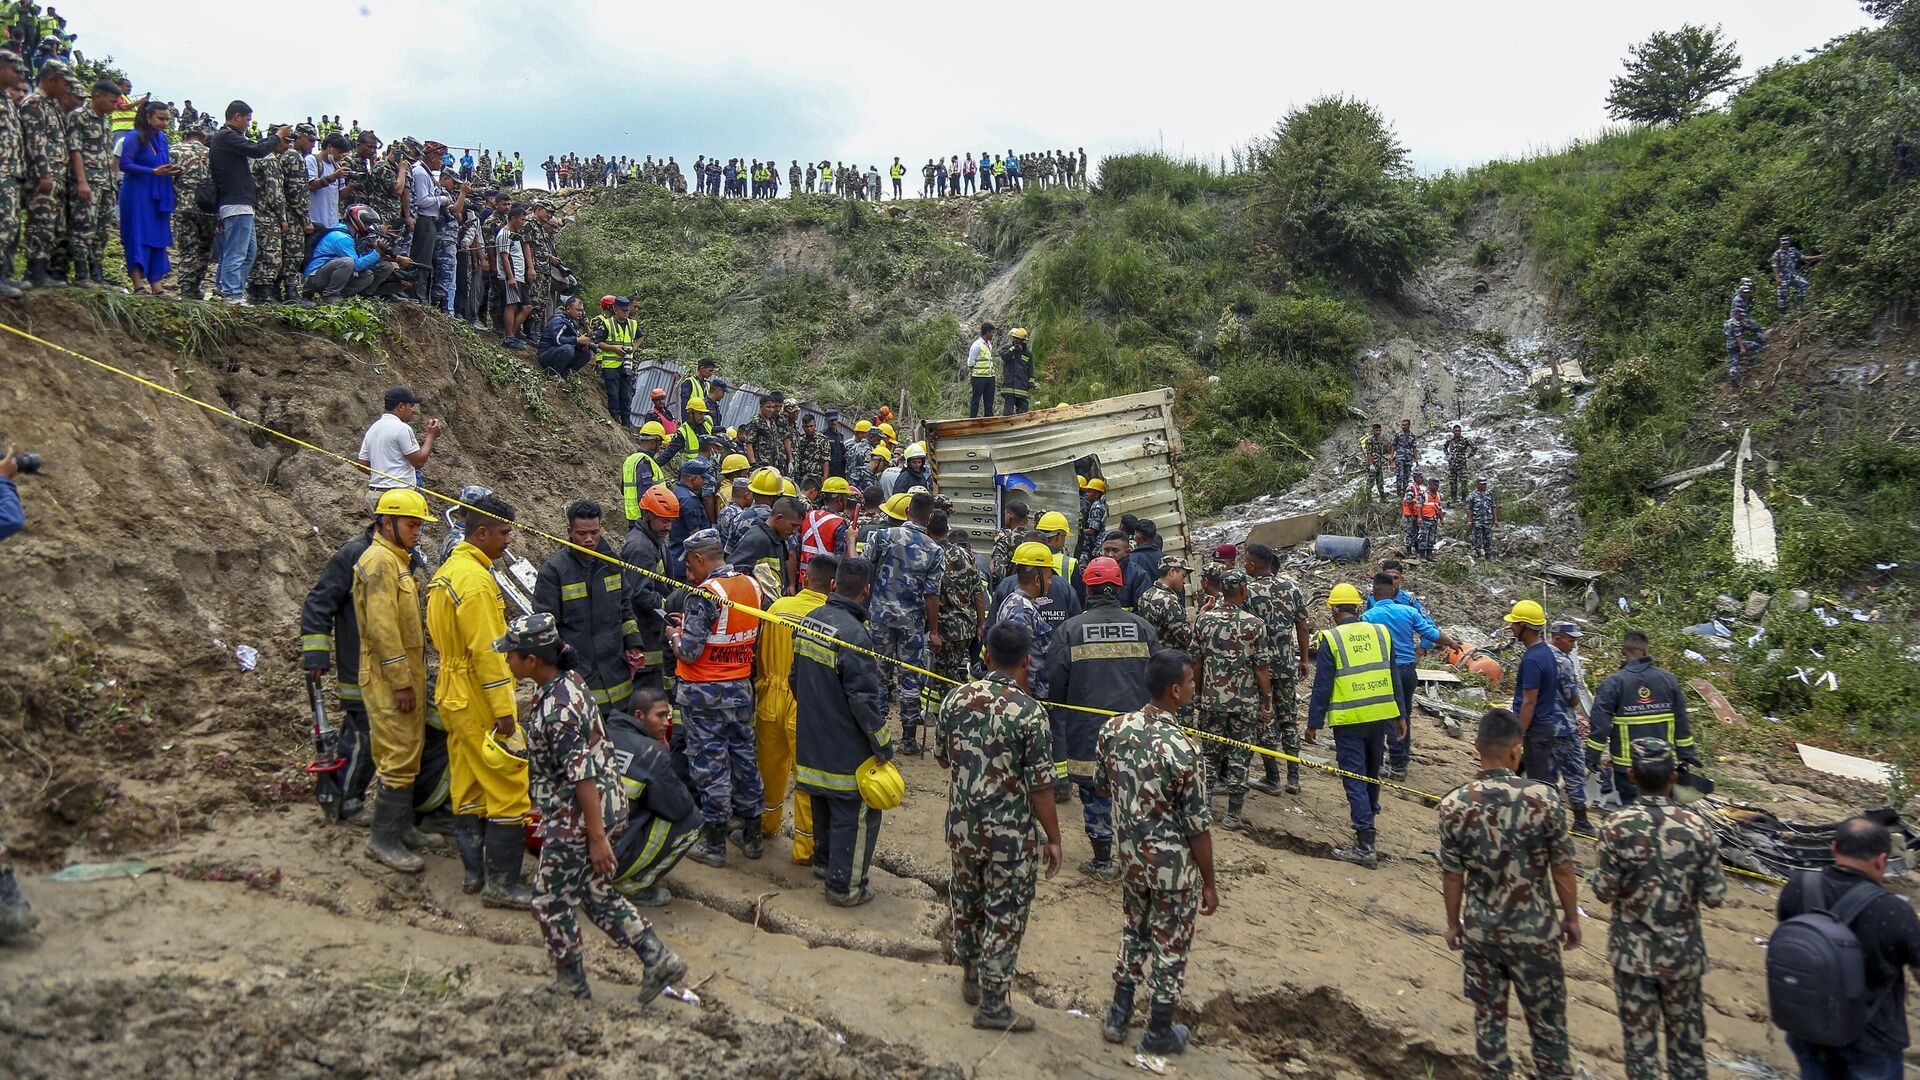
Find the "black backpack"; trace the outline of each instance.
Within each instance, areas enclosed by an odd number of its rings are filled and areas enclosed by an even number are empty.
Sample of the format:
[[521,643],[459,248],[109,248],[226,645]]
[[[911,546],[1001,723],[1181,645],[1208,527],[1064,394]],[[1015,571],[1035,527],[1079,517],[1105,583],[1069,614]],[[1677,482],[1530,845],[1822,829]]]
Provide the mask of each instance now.
[[1810,903],[1817,888],[1820,903],[1778,925],[1768,944],[1767,963],[1768,991],[1772,1023],[1785,1031],[1819,1046],[1842,1047],[1858,1041],[1865,1027],[1868,1001],[1861,944],[1849,924],[1883,891],[1869,882],[1857,882],[1836,898],[1831,893],[1833,886],[1823,877],[1803,882]]

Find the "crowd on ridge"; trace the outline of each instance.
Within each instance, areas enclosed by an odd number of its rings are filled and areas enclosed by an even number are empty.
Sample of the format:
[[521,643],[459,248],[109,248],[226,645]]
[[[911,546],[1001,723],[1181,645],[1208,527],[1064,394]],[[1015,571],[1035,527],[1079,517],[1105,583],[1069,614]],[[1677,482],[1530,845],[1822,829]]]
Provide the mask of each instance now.
[[[1085,187],[1088,158],[1083,147],[1077,153],[1061,150],[997,155],[987,152],[928,159],[923,166],[910,166],[896,156],[885,168],[873,163],[864,169],[837,161],[792,159],[784,171],[786,193],[790,196],[816,193],[877,202],[889,193],[895,201],[908,198],[910,172],[919,172],[919,198],[941,198],[1051,187]],[[631,182],[665,188],[678,194],[702,194],[732,198],[771,199],[781,194],[783,172],[776,159],[733,157],[722,163],[718,156],[700,155],[686,172],[672,154],[658,161],[650,153],[638,162],[628,155],[582,155],[571,153],[548,158],[542,165],[549,190],[620,185]]]

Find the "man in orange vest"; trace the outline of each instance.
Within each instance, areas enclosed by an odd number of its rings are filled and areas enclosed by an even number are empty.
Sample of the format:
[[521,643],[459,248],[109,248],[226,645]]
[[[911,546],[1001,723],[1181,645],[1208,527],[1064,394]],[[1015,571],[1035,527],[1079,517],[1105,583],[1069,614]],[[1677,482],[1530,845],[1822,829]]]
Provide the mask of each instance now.
[[1401,509],[1405,530],[1405,551],[1408,556],[1418,556],[1420,548],[1420,505],[1423,499],[1424,487],[1424,473],[1415,470],[1412,475],[1411,483],[1403,489]]
[[1426,485],[1420,492],[1420,529],[1419,544],[1421,557],[1430,561],[1434,557],[1440,526],[1444,517],[1444,512],[1438,476],[1426,479]]
[[829,554],[839,559],[852,558],[855,532],[848,513],[848,505],[853,496],[852,487],[844,477],[830,476],[822,482],[819,492],[819,508],[809,511],[804,519],[799,542],[799,564],[804,569],[816,555]]
[[719,532],[708,527],[688,536],[683,547],[688,581],[699,583],[666,635],[677,662],[674,695],[686,725],[686,753],[703,820],[702,839],[687,856],[709,866],[724,867],[729,830],[747,858],[758,859],[762,852],[760,828],[763,792],[755,748],[753,674],[760,618],[739,607],[764,608],[761,587],[751,578],[728,565]]

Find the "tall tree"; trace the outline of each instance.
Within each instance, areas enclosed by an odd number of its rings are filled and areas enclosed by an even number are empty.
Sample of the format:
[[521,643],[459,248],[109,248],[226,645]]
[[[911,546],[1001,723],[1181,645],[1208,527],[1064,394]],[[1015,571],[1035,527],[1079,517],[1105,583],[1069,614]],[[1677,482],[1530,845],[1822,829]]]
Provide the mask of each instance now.
[[1687,23],[1676,32],[1657,31],[1643,43],[1630,47],[1624,74],[1613,79],[1607,101],[1610,116],[1638,123],[1668,123],[1681,121],[1705,111],[1709,97],[1735,86],[1741,59],[1718,26],[1711,29]]

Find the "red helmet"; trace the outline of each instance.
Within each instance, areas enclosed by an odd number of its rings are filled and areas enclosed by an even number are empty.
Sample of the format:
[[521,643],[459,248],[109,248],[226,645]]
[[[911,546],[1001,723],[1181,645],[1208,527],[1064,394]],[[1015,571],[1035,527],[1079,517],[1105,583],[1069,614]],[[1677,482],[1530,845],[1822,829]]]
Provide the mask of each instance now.
[[1118,562],[1112,558],[1103,556],[1092,560],[1083,573],[1083,583],[1088,586],[1113,585],[1117,586],[1123,584],[1124,579]]
[[612,295],[604,295],[600,300],[600,307],[604,310],[609,309],[614,305],[616,298]]
[[382,223],[382,217],[371,207],[364,204],[354,204],[347,208],[343,216],[354,235],[364,235],[378,229]]

